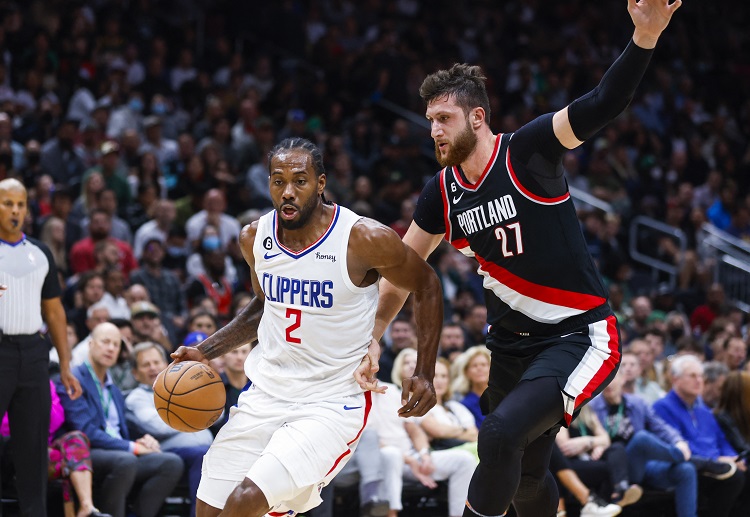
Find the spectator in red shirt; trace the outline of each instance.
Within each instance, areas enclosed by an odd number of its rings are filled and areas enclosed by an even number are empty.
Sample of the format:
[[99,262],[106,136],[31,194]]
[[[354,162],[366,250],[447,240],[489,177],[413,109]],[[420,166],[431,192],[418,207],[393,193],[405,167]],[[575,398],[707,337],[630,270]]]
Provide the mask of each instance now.
[[95,249],[96,243],[105,240],[112,242],[118,247],[120,258],[120,267],[124,275],[128,277],[131,271],[138,267],[130,245],[111,236],[111,216],[102,209],[93,209],[90,215],[89,236],[76,242],[70,252],[70,266],[72,271],[77,274],[94,269],[96,265]]
[[715,283],[710,286],[706,298],[706,303],[695,308],[690,317],[691,328],[695,331],[697,328],[701,334],[705,333],[709,328],[714,319],[718,316],[725,314],[725,294],[723,286],[719,283]]

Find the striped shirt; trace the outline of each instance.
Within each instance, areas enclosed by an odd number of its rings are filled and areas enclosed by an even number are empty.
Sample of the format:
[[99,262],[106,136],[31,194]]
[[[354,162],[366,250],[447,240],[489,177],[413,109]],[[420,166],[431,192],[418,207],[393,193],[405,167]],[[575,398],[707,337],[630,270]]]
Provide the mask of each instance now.
[[61,296],[61,289],[57,273],[57,269],[50,251],[45,244],[24,234],[19,241],[12,243],[0,239],[0,284],[7,284],[7,290],[0,299],[0,328],[5,335],[29,335],[40,331],[43,324],[41,308],[41,301]]

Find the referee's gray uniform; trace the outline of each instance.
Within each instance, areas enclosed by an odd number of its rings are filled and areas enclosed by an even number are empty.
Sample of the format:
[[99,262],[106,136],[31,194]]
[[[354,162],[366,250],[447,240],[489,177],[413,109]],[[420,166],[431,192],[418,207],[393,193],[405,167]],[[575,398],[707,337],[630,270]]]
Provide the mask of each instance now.
[[61,290],[54,261],[47,247],[36,239],[25,237],[14,244],[0,239],[0,283],[8,286],[0,301],[0,416],[8,412],[12,444],[12,451],[16,472],[16,485],[23,515],[46,516],[46,501],[49,425],[51,400],[49,381],[49,344],[40,333],[43,323],[41,305],[42,300],[59,297]]

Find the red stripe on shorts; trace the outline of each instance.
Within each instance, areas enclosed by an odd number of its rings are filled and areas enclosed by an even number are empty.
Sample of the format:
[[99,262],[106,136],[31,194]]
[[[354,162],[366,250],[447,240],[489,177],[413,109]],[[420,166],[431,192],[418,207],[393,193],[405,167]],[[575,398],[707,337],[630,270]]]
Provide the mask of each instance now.
[[606,318],[607,326],[607,332],[609,336],[608,347],[611,353],[599,369],[576,399],[575,404],[576,409],[585,401],[590,398],[592,394],[611,373],[615,368],[620,360],[618,336],[615,316],[611,315]]
[[[365,398],[365,403],[364,420],[362,426],[357,434],[354,439],[347,443],[347,445],[351,445],[353,443],[358,440],[366,425],[372,405],[372,392],[367,390],[364,394]],[[336,459],[331,469],[327,472],[326,476],[331,473],[335,469],[342,459],[351,453],[351,449],[349,448]]]

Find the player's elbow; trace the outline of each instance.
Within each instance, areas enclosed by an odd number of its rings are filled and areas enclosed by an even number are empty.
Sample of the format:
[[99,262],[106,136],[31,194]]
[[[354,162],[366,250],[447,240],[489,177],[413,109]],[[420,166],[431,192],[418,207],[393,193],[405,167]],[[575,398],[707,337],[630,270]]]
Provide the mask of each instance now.
[[[441,285],[440,280],[435,271],[430,267],[428,267],[425,276],[423,283],[423,290],[427,292],[427,296],[439,295],[441,291]],[[441,299],[443,297],[439,296]]]

